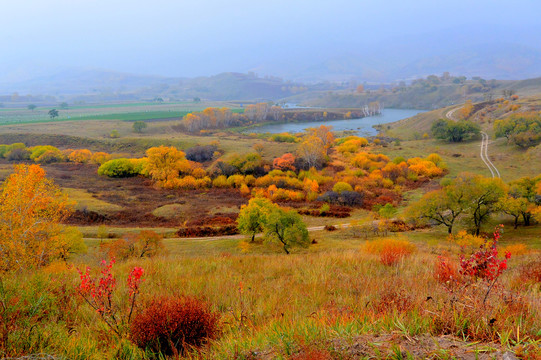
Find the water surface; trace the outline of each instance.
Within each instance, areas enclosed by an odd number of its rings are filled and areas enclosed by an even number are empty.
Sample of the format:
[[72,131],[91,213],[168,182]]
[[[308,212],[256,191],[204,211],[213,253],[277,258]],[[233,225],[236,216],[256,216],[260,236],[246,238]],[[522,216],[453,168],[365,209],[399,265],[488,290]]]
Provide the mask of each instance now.
[[340,120],[328,120],[311,122],[291,123],[270,124],[258,127],[248,129],[244,132],[251,133],[281,133],[285,132],[294,133],[303,132],[306,128],[318,127],[324,125],[332,126],[334,131],[340,131],[349,130],[356,131],[359,136],[372,136],[377,134],[377,131],[371,126],[375,125],[389,123],[393,122],[416,115],[425,111],[414,109],[384,109],[382,114],[363,118]]

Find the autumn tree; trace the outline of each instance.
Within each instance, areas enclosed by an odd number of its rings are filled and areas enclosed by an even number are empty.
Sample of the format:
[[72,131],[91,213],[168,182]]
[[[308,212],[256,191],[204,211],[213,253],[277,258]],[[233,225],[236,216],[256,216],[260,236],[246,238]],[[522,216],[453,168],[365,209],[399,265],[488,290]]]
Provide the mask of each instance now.
[[536,207],[541,205],[541,198],[536,194],[538,186],[541,186],[541,175],[534,178],[526,177],[521,178],[510,183],[510,186],[508,194],[508,199],[503,200],[502,211],[514,217],[515,217],[515,225],[517,221],[516,215],[522,216],[524,226],[529,226],[535,209]]
[[262,232],[267,218],[270,213],[276,206],[269,200],[265,198],[257,197],[250,199],[248,204],[242,206],[237,219],[238,228],[240,233],[248,235],[251,235],[251,242],[253,242],[256,234]]
[[295,157],[290,153],[286,153],[280,157],[273,160],[273,168],[278,169],[284,171],[293,170],[294,172],[295,168],[294,164],[295,162]]
[[306,164],[308,168],[315,167],[319,167],[325,162],[326,153],[324,144],[320,138],[315,136],[310,136],[299,146],[297,150],[297,154]]
[[306,129],[310,137],[316,137],[320,139],[322,145],[326,156],[334,142],[334,135],[332,132],[332,126],[321,125],[320,127]]
[[15,172],[9,176],[2,186],[2,191],[0,195],[0,270],[20,270],[44,266],[54,259],[66,253],[66,246],[65,239],[62,235],[62,228],[60,224],[72,211],[66,197],[46,176],[45,171],[38,165],[15,165]]
[[147,174],[158,184],[156,185],[166,188],[170,188],[174,187],[181,173],[190,173],[192,169],[189,161],[185,157],[185,153],[174,147],[158,146],[160,147],[153,147],[147,150],[147,160],[144,171]]
[[297,246],[307,247],[310,243],[306,226],[302,220],[301,216],[294,210],[286,210],[280,207],[276,206],[266,217],[264,228],[267,238],[272,241],[275,241],[281,244],[286,254],[290,254],[290,247]]

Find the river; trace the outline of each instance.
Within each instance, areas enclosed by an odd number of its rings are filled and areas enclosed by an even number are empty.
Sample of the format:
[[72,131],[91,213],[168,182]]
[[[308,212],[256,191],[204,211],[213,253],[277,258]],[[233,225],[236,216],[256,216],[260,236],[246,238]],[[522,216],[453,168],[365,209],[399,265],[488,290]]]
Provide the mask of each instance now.
[[306,128],[318,127],[322,125],[328,125],[332,126],[334,131],[338,131],[351,130],[356,131],[359,136],[372,136],[377,134],[377,131],[371,126],[381,124],[390,123],[416,115],[425,111],[422,110],[404,109],[384,109],[382,114],[373,116],[354,119],[308,122],[294,123],[287,123],[271,124],[250,128],[245,131],[247,133],[281,133],[285,132],[294,133],[303,132]]

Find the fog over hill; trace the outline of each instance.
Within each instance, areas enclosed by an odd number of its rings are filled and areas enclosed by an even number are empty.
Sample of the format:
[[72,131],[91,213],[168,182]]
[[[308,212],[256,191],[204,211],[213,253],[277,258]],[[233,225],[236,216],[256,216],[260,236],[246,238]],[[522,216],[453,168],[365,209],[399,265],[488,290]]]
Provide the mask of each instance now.
[[531,0],[519,0],[512,4],[500,0],[456,1],[451,4],[422,0],[406,3],[396,0],[386,1],[384,9],[378,2],[339,0],[331,2],[320,0],[291,2],[280,0],[267,4],[237,0],[226,3],[210,0],[190,3],[158,0],[151,4],[140,0],[94,1],[90,3],[53,0],[47,3],[37,0],[29,0],[23,3],[12,2],[4,6],[0,20],[0,39],[5,49],[0,60],[0,94],[21,93],[60,95],[78,94],[151,92],[169,86],[178,87],[177,92],[204,96],[209,88],[218,87],[217,96],[228,89],[228,98],[243,97],[244,92],[259,89],[255,96],[281,96],[281,82],[276,79],[246,86],[247,79],[240,80],[236,76],[215,74],[256,72],[261,78],[268,76],[280,77],[286,82],[312,84],[324,81],[353,81],[377,84],[408,80],[448,71],[455,75],[478,76],[488,79],[523,79],[541,76],[541,25],[537,17],[541,10],[541,4]]

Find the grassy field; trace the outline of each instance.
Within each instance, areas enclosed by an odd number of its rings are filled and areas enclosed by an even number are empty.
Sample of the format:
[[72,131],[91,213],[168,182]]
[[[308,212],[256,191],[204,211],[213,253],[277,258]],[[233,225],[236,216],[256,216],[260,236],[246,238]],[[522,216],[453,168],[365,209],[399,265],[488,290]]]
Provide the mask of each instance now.
[[[500,247],[520,245],[523,251],[511,257],[506,271],[494,286],[481,279],[473,280],[458,274],[460,247],[448,239],[446,228],[436,227],[401,233],[360,235],[357,225],[374,222],[374,213],[356,208],[347,219],[302,216],[308,227],[348,224],[333,231],[310,231],[311,246],[295,249],[287,256],[279,245],[259,237],[253,243],[243,236],[190,239],[177,238],[176,231],[187,221],[235,213],[249,200],[236,190],[214,189],[180,191],[154,188],[144,177],[117,179],[98,176],[94,164],[57,163],[44,166],[48,174],[75,202],[78,212],[91,211],[101,216],[95,223],[77,223],[89,252],[72,256],[68,263],[56,262],[41,270],[2,275],[0,294],[0,336],[0,358],[42,353],[69,359],[149,359],[153,357],[134,346],[126,322],[116,334],[75,290],[81,279],[76,269],[92,267],[97,275],[100,261],[107,256],[104,249],[124,235],[135,235],[144,230],[151,230],[163,235],[164,250],[152,258],[119,259],[112,272],[117,279],[115,292],[111,299],[114,313],[125,321],[130,302],[126,281],[128,273],[136,266],[145,270],[135,314],[160,296],[192,296],[204,301],[220,316],[218,337],[200,349],[191,349],[182,356],[194,359],[289,359],[294,360],[431,358],[436,359],[470,358],[475,359],[501,358],[506,350],[533,359],[541,341],[541,295],[539,283],[529,278],[525,266],[541,256],[540,225],[512,229],[509,218],[499,215],[483,228],[488,232],[499,223],[506,224]],[[174,145],[184,149],[196,145],[217,144],[224,158],[253,151],[254,144],[263,143],[263,158],[268,161],[287,152],[294,153],[298,144],[271,142],[236,133],[216,133],[206,136],[195,136],[173,131],[174,121],[154,121],[142,135],[133,133],[129,119],[170,114],[161,105],[133,104],[112,115],[110,108],[75,108],[71,110],[85,112],[86,119],[0,126],[0,143],[24,142],[28,145],[51,144],[63,149],[82,147],[131,157],[142,156],[148,147],[161,144]],[[450,178],[463,171],[490,175],[479,157],[479,141],[450,144],[432,138],[373,146],[371,152],[408,158],[438,153],[448,165]],[[521,151],[499,139],[489,145],[489,155],[506,182],[525,176],[541,174],[541,162],[532,160],[532,154]],[[397,215],[401,216],[408,203],[420,198],[424,192],[437,186],[437,179],[405,193]],[[374,248],[399,241],[401,257],[394,263],[386,265],[383,256]],[[454,278],[440,280],[438,269],[439,255],[450,259]],[[4,160],[0,164],[0,178],[4,179],[12,170],[12,164]],[[422,132],[433,115],[425,113],[417,128],[408,131]],[[119,130],[120,139],[108,139],[111,130]],[[158,110],[139,112],[146,105]],[[468,225],[459,223],[457,229],[466,229]]]
[[178,119],[189,112],[202,110],[207,107],[228,107],[240,111],[237,105],[227,102],[203,102],[199,103],[187,102],[161,103],[150,103],[129,103],[107,104],[96,104],[80,106],[70,106],[65,109],[55,107],[59,111],[59,116],[54,119],[49,118],[48,111],[54,107],[40,107],[33,110],[22,108],[6,108],[0,109],[0,126],[4,125],[23,124],[27,123],[32,124],[55,122],[95,120],[114,120],[129,121],[146,120],[153,121],[173,118]]
[[[537,286],[524,282],[520,271],[522,264],[538,256],[534,252],[512,258],[504,275],[485,303],[483,282],[455,293],[434,278],[437,256],[443,254],[458,261],[459,247],[445,240],[445,232],[426,231],[390,236],[410,240],[414,245],[414,253],[393,266],[383,266],[378,256],[367,251],[366,240],[355,238],[346,229],[330,233],[313,233],[318,243],[289,255],[282,254],[276,245],[261,243],[246,244],[242,239],[198,240],[165,239],[168,254],[151,259],[134,259],[116,264],[113,273],[121,279],[135,265],[145,269],[139,300],[142,305],[157,296],[194,296],[207,302],[221,316],[219,337],[201,349],[184,354],[187,359],[283,359],[430,358],[441,359],[464,358],[499,358],[508,350],[531,354],[537,347],[541,326],[540,294]],[[61,355],[71,359],[144,359],[149,358],[127,339],[111,332],[96,313],[84,304],[81,297],[74,292],[69,302],[56,302],[54,296],[67,283],[69,288],[79,282],[76,271],[56,263],[42,272],[3,278],[7,292],[16,291],[36,310],[44,311],[44,316],[30,320],[35,330],[11,344],[26,347],[27,351]],[[504,244],[522,239],[528,244],[535,244],[537,235],[529,229],[504,233]],[[95,264],[97,240],[87,240],[91,253],[74,261],[76,267]],[[114,301],[119,305],[118,316],[125,310],[125,285],[120,281]],[[13,335],[25,335],[26,328],[15,328]],[[522,296],[515,298],[511,307],[506,296]]]

